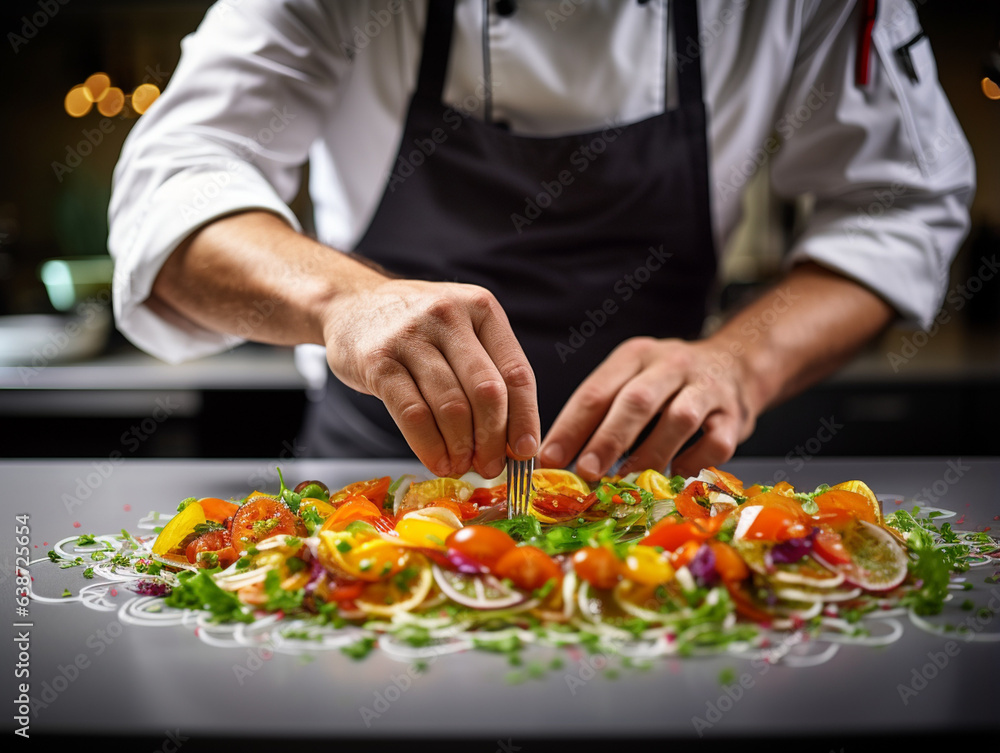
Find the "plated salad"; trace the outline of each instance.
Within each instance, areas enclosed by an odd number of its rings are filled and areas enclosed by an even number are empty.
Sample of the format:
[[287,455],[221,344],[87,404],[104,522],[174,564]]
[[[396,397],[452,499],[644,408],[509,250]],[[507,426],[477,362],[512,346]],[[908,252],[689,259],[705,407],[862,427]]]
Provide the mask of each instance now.
[[287,487],[279,469],[280,489],[269,492],[256,490],[239,499],[188,498],[156,532],[84,542],[119,553],[101,565],[101,575],[127,579],[144,601],[135,608],[144,613],[196,613],[205,626],[267,622],[290,626],[283,635],[336,646],[358,656],[379,645],[433,652],[482,648],[500,650],[533,641],[555,644],[613,644],[625,654],[646,657],[725,650],[734,653],[773,645],[776,634],[806,631],[833,641],[891,641],[898,631],[871,628],[870,619],[891,614],[934,615],[952,595],[954,577],[972,567],[996,563],[997,541],[984,532],[956,532],[916,509],[884,515],[880,501],[863,481],[853,480],[804,492],[786,483],[753,486],[712,466],[692,478],[668,477],[652,469],[592,485],[568,470],[536,469],[529,515],[507,518],[506,485],[474,477],[420,479],[412,475],[366,479],[337,489],[313,478]]

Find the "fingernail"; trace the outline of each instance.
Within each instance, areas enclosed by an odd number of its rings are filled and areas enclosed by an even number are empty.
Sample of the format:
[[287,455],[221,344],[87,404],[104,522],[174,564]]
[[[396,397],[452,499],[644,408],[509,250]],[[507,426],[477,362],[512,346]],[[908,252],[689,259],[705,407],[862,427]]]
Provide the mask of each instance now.
[[514,447],[515,452],[522,457],[533,457],[537,451],[538,445],[533,435],[529,434],[525,434],[517,440]]
[[562,467],[566,464],[565,452],[560,444],[550,443],[545,446],[541,452],[541,460],[548,465]]
[[444,460],[437,464],[434,471],[437,476],[442,477],[446,477],[452,474],[452,467],[449,461]]
[[587,453],[581,457],[577,464],[577,468],[583,475],[595,477],[599,476],[601,471],[600,462],[598,456],[594,453]]

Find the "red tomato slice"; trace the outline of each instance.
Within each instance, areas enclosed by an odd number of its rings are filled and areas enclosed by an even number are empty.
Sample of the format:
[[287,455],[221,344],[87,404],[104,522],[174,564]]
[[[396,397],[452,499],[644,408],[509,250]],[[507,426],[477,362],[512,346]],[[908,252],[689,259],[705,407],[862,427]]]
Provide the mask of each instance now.
[[326,600],[339,602],[352,601],[358,598],[362,595],[365,586],[365,582],[349,580],[336,580],[329,583]]
[[304,526],[284,503],[265,496],[250,497],[234,514],[231,532],[231,538],[234,548],[241,550],[249,543],[256,543],[268,537],[281,534],[290,535],[306,535]]
[[211,552],[217,556],[217,565],[224,569],[234,563],[239,557],[238,553],[232,548],[229,531],[224,530],[217,530],[203,534],[189,543],[185,551],[188,562],[198,564],[198,553],[203,552]]
[[488,488],[479,488],[475,489],[467,502],[477,508],[491,507],[506,500],[507,492],[507,485],[504,483]]
[[597,502],[596,492],[583,497],[575,493],[570,494],[544,491],[538,491],[533,495],[531,504],[539,512],[550,517],[558,519],[565,519],[577,516],[584,512]]
[[808,535],[811,529],[803,520],[803,516],[795,514],[785,509],[778,507],[764,507],[757,515],[745,534],[745,538],[752,540],[779,542]]

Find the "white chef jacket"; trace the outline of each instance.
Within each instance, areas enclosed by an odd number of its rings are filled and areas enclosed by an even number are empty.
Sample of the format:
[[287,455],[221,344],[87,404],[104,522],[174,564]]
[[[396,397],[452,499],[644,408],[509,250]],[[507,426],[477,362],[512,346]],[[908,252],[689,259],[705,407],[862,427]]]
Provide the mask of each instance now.
[[[318,241],[349,252],[364,234],[393,169],[419,61],[427,0],[223,0],[212,7],[197,30],[183,41],[181,60],[164,92],[130,132],[114,175],[109,244],[116,266],[113,294],[118,327],[136,345],[171,363],[230,349],[238,340],[176,317],[163,318],[144,304],[163,261],[194,229],[224,215],[252,208],[271,210],[301,228],[288,203],[296,196],[307,159]],[[942,304],[952,259],[967,231],[975,177],[971,151],[938,82],[928,39],[908,47],[916,77],[910,77],[894,51],[920,34],[919,22],[908,0],[882,1],[873,35],[869,82],[859,87],[855,78],[861,8],[852,0],[701,0],[699,39],[679,40],[680,64],[702,64],[709,126],[711,205],[716,246],[720,250],[740,219],[742,189],[766,162],[774,192],[781,197],[814,196],[814,212],[787,257],[790,264],[807,258],[856,280],[882,295],[902,316],[928,328]],[[586,131],[638,121],[671,106],[673,60],[665,32],[668,0],[519,0],[514,15],[499,16],[491,1],[459,0],[444,100],[481,118],[489,79],[492,116],[520,134],[544,136]]]

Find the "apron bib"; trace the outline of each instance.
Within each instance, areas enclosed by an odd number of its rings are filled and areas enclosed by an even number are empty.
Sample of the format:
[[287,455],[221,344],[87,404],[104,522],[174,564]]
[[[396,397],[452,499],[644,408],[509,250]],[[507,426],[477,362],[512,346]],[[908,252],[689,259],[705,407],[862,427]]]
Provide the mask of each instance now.
[[[707,125],[699,64],[677,65],[678,107],[635,123],[554,138],[524,136],[465,115],[441,102],[453,32],[454,0],[430,0],[416,91],[411,99],[395,167],[373,219],[354,251],[402,277],[477,284],[488,289],[498,298],[535,373],[543,435],[577,385],[623,340],[635,336],[695,338],[700,334],[717,269],[709,204]],[[382,402],[346,387],[331,375],[324,400],[312,405],[302,440],[310,457],[413,457],[412,453]],[[699,35],[696,0],[669,0],[674,43]]]

